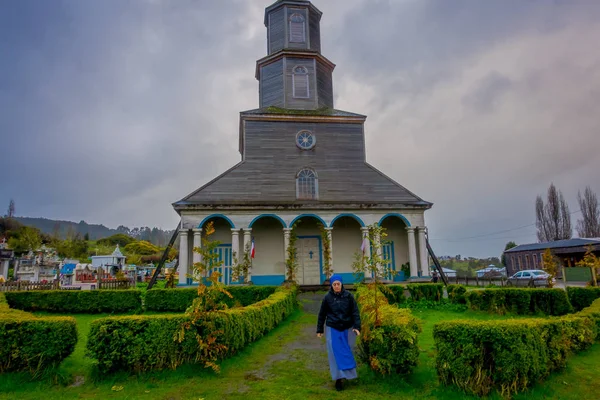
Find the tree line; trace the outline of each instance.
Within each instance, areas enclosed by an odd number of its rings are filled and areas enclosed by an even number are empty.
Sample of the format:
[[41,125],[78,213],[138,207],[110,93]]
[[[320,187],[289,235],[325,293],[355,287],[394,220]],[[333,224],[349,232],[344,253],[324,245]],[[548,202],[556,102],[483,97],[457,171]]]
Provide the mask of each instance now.
[[[539,194],[536,198],[535,206],[536,216],[537,237],[539,242],[547,242],[567,239],[571,239],[573,235],[573,230],[571,220],[571,215],[574,214],[569,211],[569,207],[561,191],[557,189],[552,182],[547,193],[546,202]],[[600,238],[600,207],[596,193],[592,191],[591,187],[587,186],[582,194],[580,190],[577,197],[579,208],[577,212],[581,211],[581,218],[577,220],[576,229],[578,236],[582,238]]]

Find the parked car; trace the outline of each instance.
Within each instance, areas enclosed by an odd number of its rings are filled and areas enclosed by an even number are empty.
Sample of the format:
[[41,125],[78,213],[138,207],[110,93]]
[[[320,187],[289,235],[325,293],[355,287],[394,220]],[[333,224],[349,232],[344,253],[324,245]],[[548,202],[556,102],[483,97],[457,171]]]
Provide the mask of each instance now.
[[[528,287],[547,287],[548,285],[549,274],[542,270],[525,270],[515,273],[514,275],[507,279],[507,286]],[[551,282],[555,283],[555,279],[553,277]]]

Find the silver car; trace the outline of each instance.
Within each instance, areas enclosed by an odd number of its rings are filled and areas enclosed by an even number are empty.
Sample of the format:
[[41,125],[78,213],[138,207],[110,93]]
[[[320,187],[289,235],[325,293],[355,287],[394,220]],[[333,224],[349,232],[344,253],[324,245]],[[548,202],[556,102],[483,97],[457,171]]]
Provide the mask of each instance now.
[[[526,287],[547,287],[548,285],[549,274],[542,270],[525,270],[515,273],[514,275],[507,279],[507,286]],[[555,283],[555,279],[553,277],[551,282]]]

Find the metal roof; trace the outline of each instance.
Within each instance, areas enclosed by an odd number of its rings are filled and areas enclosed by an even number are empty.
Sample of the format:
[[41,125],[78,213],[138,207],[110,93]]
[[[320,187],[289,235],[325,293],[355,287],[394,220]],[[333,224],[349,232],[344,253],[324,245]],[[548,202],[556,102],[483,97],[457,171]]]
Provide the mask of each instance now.
[[507,253],[525,251],[544,250],[549,248],[552,249],[560,248],[577,247],[581,247],[592,244],[593,245],[600,245],[600,240],[595,239],[579,238],[575,238],[571,239],[561,240],[555,241],[529,244],[519,245],[504,252]]

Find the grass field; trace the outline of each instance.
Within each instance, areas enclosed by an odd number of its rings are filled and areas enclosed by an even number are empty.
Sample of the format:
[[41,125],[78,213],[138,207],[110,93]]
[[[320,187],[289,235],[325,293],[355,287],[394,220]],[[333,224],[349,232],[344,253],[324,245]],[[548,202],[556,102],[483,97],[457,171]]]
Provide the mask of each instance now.
[[[223,362],[221,374],[217,375],[198,366],[188,365],[177,370],[149,373],[138,376],[116,375],[100,378],[95,377],[92,360],[85,356],[85,343],[90,322],[103,315],[76,315],[80,338],[75,352],[61,364],[56,375],[41,382],[32,382],[24,374],[4,374],[0,380],[0,399],[85,399],[89,398],[120,399],[339,399],[340,395],[332,389],[323,343],[315,337],[316,314],[306,311],[306,304],[315,300],[302,299],[304,308],[297,311],[266,337],[251,345],[239,354]],[[342,397],[362,400],[395,398],[400,399],[451,399],[470,398],[458,390],[438,385],[434,364],[433,325],[439,321],[457,319],[501,319],[506,317],[476,312],[433,310],[413,310],[423,322],[423,331],[420,337],[421,353],[418,366],[413,373],[407,376],[378,377],[364,365],[359,365],[359,380],[348,385]],[[600,391],[600,381],[597,377],[600,361],[600,345],[596,344],[588,351],[572,357],[566,370],[551,376],[546,382],[536,385],[528,392],[518,395],[515,399],[595,399]],[[74,376],[81,385],[71,388]]]

